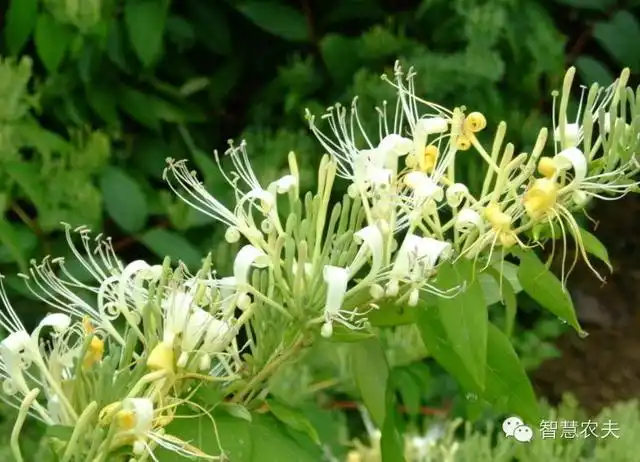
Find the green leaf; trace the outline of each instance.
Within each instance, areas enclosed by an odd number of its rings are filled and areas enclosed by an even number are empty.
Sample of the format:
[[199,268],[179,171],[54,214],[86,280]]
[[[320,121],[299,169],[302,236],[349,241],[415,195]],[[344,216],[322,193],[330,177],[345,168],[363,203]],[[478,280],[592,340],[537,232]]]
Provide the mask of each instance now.
[[27,253],[37,245],[37,237],[27,228],[20,229],[15,225],[4,219],[4,217],[0,217],[0,245],[0,263],[17,262],[22,272],[27,271]]
[[[241,419],[235,418],[223,413],[215,412],[212,419],[206,418],[196,418],[176,419],[166,427],[167,433],[173,436],[189,442],[210,456],[219,456],[223,449],[227,460],[235,462],[268,462],[279,461],[316,462],[322,459],[321,449],[313,446],[302,445],[288,434],[287,427],[271,416],[258,414],[254,414],[251,422]],[[164,462],[184,462],[184,456],[158,447],[155,452],[158,459]],[[181,409],[181,415],[187,414]]]
[[238,404],[232,403],[221,403],[216,407],[220,410],[225,412],[234,417],[246,420],[246,421],[251,422],[253,417],[246,407]]
[[539,422],[539,411],[538,402],[529,379],[507,336],[498,328],[490,323],[488,328],[487,345],[487,376],[484,396],[490,402],[495,404],[502,411],[515,413],[531,424]]
[[303,413],[273,399],[268,399],[267,402],[270,410],[275,417],[282,422],[295,430],[305,433],[316,444],[321,444],[317,431]]
[[320,43],[320,51],[328,72],[337,84],[349,84],[355,73],[359,67],[359,60],[354,58],[357,54],[358,48],[358,44],[356,40],[336,34],[327,34],[322,39]]
[[411,373],[408,368],[402,367],[404,368],[394,368],[391,375],[393,384],[398,391],[407,410],[408,414],[414,416],[419,414],[421,401],[421,385],[418,380],[418,378]]
[[249,1],[240,3],[236,8],[257,26],[269,33],[287,40],[294,41],[307,41],[309,37],[306,18],[300,13],[289,6],[281,4],[261,1]]
[[38,15],[38,6],[39,0],[11,0],[8,8],[6,12],[5,26],[4,30],[5,38],[8,50],[11,55],[18,55],[27,42],[35,27]]
[[574,8],[591,10],[606,11],[614,2],[614,0],[556,0],[556,2],[562,4],[574,7]]
[[57,71],[74,37],[74,32],[70,27],[59,22],[49,13],[43,12],[38,17],[35,30],[34,39],[37,54],[48,72],[53,74]]
[[199,41],[212,51],[224,55],[228,55],[233,51],[229,21],[219,3],[209,2],[198,0],[187,0],[186,7],[189,17],[189,22],[193,24]]
[[463,259],[454,265],[444,264],[438,272],[438,285],[443,289],[450,289],[457,286],[462,287],[466,284],[464,290],[452,298],[439,297],[437,303],[442,324],[455,352],[462,360],[477,384],[483,385],[485,372],[488,313],[481,285],[471,261]]
[[411,324],[415,322],[415,311],[412,307],[408,307],[403,305],[398,305],[391,303],[386,304],[382,303],[378,309],[370,311],[367,316],[372,326],[381,327],[387,327]]
[[3,167],[13,181],[19,186],[21,190],[38,209],[44,208],[47,202],[41,179],[40,171],[37,165],[30,163],[11,162],[3,165]]
[[498,289],[499,294],[497,301],[501,303],[505,306],[505,326],[504,330],[507,336],[510,337],[513,331],[517,310],[517,300],[516,293],[510,281],[505,274],[501,274],[497,268],[488,268],[485,273],[482,273],[481,276],[486,275],[491,277],[494,281]]
[[127,0],[124,9],[124,16],[129,36],[132,46],[141,62],[148,67],[154,62],[161,52],[164,31],[167,18],[168,8],[171,3],[167,0]]
[[122,109],[128,113],[131,117],[141,124],[153,130],[159,130],[160,126],[159,118],[155,110],[155,99],[146,94],[131,88],[123,86],[118,93],[118,102]]
[[575,310],[569,294],[563,287],[561,283],[538,258],[533,251],[527,251],[519,250],[513,253],[520,259],[520,263],[518,273],[519,279],[524,291],[539,304],[546,309],[568,323],[577,330],[579,334],[584,334],[577,319]]
[[372,338],[351,345],[351,361],[353,373],[357,386],[363,401],[369,412],[374,423],[381,429],[385,419],[385,402],[386,390],[389,374],[389,369],[384,350],[378,339]]
[[172,231],[160,228],[155,228],[146,232],[140,237],[140,241],[161,258],[168,256],[174,259],[178,259],[191,268],[196,268],[201,264],[202,254],[185,238],[181,235]]
[[400,430],[399,420],[398,415],[396,410],[397,406],[395,393],[393,393],[392,387],[387,384],[387,393],[385,397],[385,407],[386,415],[384,423],[381,429],[380,451],[381,457],[381,462],[405,462],[404,454],[405,446],[404,439]]
[[128,174],[123,170],[119,168],[111,166],[104,171],[100,179],[100,186],[102,191],[104,202],[106,212],[122,229],[131,233],[135,233],[144,227],[148,217],[148,206],[146,197],[140,185]]
[[439,311],[430,306],[419,304],[418,326],[423,340],[435,360],[460,383],[461,387],[468,392],[483,398],[501,412],[518,414],[529,422],[536,422],[539,418],[538,404],[530,382],[523,367],[505,334],[492,324],[488,323],[487,336],[487,353],[484,389],[480,388],[450,344],[440,320]]
[[640,55],[637,51],[637,44],[640,43],[640,24],[635,16],[628,11],[623,10],[615,13],[609,21],[597,23],[594,28],[593,35],[600,45],[617,61],[620,66],[630,67],[636,70],[640,65]]
[[608,252],[606,248],[602,242],[594,235],[583,228],[579,228],[581,241],[584,247],[587,252],[593,255],[599,259],[606,264],[608,268],[612,271],[613,269],[609,259]]
[[373,333],[365,331],[360,331],[347,328],[343,326],[338,325],[333,328],[332,335],[326,340],[335,343],[345,343],[358,342],[375,336]]
[[601,85],[606,86],[610,85],[615,79],[611,71],[603,64],[599,61],[589,56],[583,55],[576,59],[575,65],[580,76],[586,85],[590,85],[596,82]]

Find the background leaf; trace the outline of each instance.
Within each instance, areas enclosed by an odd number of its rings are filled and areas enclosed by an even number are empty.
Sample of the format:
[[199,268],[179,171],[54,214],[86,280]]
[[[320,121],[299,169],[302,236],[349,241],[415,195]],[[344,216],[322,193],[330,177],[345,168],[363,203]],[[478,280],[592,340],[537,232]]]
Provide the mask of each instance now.
[[170,2],[167,0],[127,0],[124,9],[124,16],[128,33],[132,46],[140,60],[145,66],[149,66],[154,62],[161,52],[164,32]]
[[386,389],[389,376],[389,370],[384,350],[378,338],[372,338],[350,345],[351,361],[354,377],[363,401],[369,412],[374,423],[381,429],[385,420],[386,393]]
[[194,268],[200,265],[203,256],[200,251],[193,246],[190,242],[178,233],[168,230],[160,228],[155,228],[146,232],[140,237],[140,241],[146,245],[151,250],[161,259],[168,255],[175,260],[179,260],[183,262],[190,268]]
[[134,233],[143,228],[148,218],[148,208],[146,196],[138,183],[122,169],[111,166],[105,170],[100,179],[100,184],[104,199],[105,210],[112,219],[123,229],[129,232]]
[[237,9],[251,21],[262,29],[276,36],[292,41],[304,41],[308,40],[309,36],[306,19],[303,15],[291,7],[286,5],[261,1],[249,1],[244,2],[237,6]]
[[640,43],[640,24],[635,16],[627,11],[623,10],[615,13],[611,19],[607,22],[601,22],[596,24],[593,34],[598,43],[617,61],[620,66],[630,67],[637,70],[640,65],[640,54],[637,50],[637,44]]
[[596,82],[603,86],[611,85],[615,79],[613,75],[609,69],[599,61],[589,56],[584,55],[577,58],[575,62],[575,65],[579,74],[583,81],[589,85]]
[[69,27],[55,20],[49,13],[43,12],[38,17],[36,25],[34,37],[36,50],[40,59],[49,73],[56,73],[74,36],[73,32]]
[[10,54],[16,55],[20,52],[27,42],[35,27],[38,16],[38,0],[11,0],[6,14],[4,32],[5,38]]

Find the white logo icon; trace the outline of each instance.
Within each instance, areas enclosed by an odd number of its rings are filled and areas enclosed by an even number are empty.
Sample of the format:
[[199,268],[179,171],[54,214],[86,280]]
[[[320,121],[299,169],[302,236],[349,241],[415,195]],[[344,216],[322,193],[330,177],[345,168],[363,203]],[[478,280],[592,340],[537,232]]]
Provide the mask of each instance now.
[[503,431],[507,437],[513,437],[516,441],[525,443],[531,441],[533,438],[533,432],[531,428],[523,423],[522,419],[516,416],[511,416],[504,421],[502,427]]

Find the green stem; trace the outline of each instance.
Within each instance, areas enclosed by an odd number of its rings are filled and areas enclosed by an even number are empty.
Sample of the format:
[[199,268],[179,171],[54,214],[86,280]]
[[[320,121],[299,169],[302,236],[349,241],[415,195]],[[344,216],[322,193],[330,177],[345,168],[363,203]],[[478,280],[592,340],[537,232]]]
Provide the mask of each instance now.
[[244,399],[252,390],[254,388],[265,380],[274,373],[277,368],[290,359],[290,358],[298,353],[304,344],[304,336],[300,335],[298,338],[288,350],[281,354],[277,355],[275,359],[266,364],[264,368],[250,380],[244,388],[239,392],[235,396],[230,402],[237,404],[243,401]]

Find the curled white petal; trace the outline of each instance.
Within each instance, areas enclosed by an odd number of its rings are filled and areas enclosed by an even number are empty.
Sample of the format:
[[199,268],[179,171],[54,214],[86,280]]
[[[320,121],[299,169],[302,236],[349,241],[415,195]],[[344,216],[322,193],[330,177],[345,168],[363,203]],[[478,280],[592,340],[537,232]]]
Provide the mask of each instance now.
[[450,243],[427,237],[421,237],[414,235],[407,235],[397,255],[394,263],[393,272],[397,277],[408,277],[416,267],[427,269],[431,269],[435,267],[438,261],[449,258],[452,250],[452,247]]
[[440,117],[421,118],[416,124],[416,129],[428,135],[433,134],[445,133],[448,129],[448,122],[446,118]]
[[393,172],[388,169],[376,168],[370,170],[368,177],[369,182],[377,188],[384,188],[390,185]]
[[566,170],[572,168],[574,173],[574,182],[579,183],[585,179],[587,172],[587,159],[583,152],[577,148],[573,147],[564,150],[557,154],[554,158],[557,166],[561,169]]
[[412,150],[413,144],[412,140],[401,136],[397,134],[391,134],[384,137],[381,141],[378,147],[380,150],[386,153],[390,153],[396,156],[403,156],[407,154]]
[[452,207],[458,207],[469,193],[468,189],[465,184],[459,183],[455,183],[447,188],[446,195],[447,203]]
[[234,261],[233,273],[238,286],[243,286],[248,284],[251,267],[263,268],[269,265],[269,258],[263,251],[251,245],[245,245],[238,253]]
[[185,352],[191,352],[201,340],[207,329],[208,324],[212,316],[201,308],[195,308],[189,317],[184,330],[182,337],[181,350]]
[[46,315],[40,322],[38,326],[38,330],[43,327],[52,327],[56,333],[60,333],[67,330],[71,324],[71,317],[63,313],[52,313]]
[[132,412],[135,416],[135,426],[129,431],[134,435],[139,438],[145,437],[152,430],[154,409],[152,400],[148,398],[126,398],[123,402],[123,410]]
[[206,331],[201,348],[202,351],[208,354],[212,354],[220,352],[227,346],[223,344],[225,336],[231,331],[231,327],[227,322],[219,320],[213,316],[210,316],[206,325]]
[[278,194],[283,194],[287,192],[296,187],[298,182],[297,178],[293,175],[285,175],[279,179],[274,182],[275,187]]
[[[564,136],[565,138],[565,145],[563,145],[563,148],[569,148],[577,146],[580,140],[580,135],[581,129],[580,124],[576,123],[566,123],[565,126]],[[559,125],[554,132],[554,138],[557,143],[561,143],[562,139],[560,128]]]
[[413,171],[404,176],[404,183],[415,192],[413,193],[419,198],[423,200],[432,199],[439,203],[443,199],[444,195],[442,188],[436,183],[425,173],[418,171]]
[[370,252],[372,257],[371,272],[373,274],[377,274],[381,267],[383,262],[384,246],[384,240],[381,230],[375,225],[369,225],[354,233],[354,240],[359,244],[364,244],[367,248],[362,248],[355,257],[350,269],[352,275],[364,264],[365,252]]
[[454,226],[457,231],[464,233],[470,232],[474,229],[482,230],[484,226],[484,222],[480,214],[474,210],[469,208],[464,208],[456,215],[455,222]]
[[349,278],[349,271],[345,268],[329,265],[325,265],[323,269],[323,277],[324,281],[327,285],[327,295],[324,310],[326,316],[329,319],[340,312],[347,289]]

